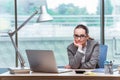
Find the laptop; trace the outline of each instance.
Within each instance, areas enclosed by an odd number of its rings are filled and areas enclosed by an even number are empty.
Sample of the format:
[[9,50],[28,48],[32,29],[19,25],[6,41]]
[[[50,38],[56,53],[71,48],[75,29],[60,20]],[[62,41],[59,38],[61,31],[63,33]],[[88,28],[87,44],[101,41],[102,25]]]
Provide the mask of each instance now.
[[52,73],[60,73],[72,71],[71,69],[63,69],[65,68],[61,69],[58,69],[56,63],[56,62],[53,51],[51,50],[26,50],[26,52],[27,56],[31,71],[35,72],[39,72]]

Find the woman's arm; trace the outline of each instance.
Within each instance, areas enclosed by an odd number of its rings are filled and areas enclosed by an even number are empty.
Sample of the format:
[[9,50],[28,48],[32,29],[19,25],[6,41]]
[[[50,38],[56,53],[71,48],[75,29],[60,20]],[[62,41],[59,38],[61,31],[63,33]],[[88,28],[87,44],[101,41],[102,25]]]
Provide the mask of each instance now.
[[82,63],[81,67],[79,68],[87,69],[91,69],[96,68],[96,66],[98,63],[99,51],[99,44],[95,44],[92,50],[92,51],[89,61]]
[[[82,58],[85,55],[82,53],[78,51],[72,51],[72,49],[70,49],[70,47],[69,48],[67,48],[67,52],[68,52],[69,64],[72,69],[78,69],[80,67]],[[76,52],[76,53],[75,52]],[[75,53],[75,54],[74,54]]]

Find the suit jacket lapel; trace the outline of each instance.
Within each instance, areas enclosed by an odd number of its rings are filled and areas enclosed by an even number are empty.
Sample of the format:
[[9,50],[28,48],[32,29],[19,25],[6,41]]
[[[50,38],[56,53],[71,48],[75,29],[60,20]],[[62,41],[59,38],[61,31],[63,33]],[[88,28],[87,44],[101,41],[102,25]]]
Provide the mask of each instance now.
[[91,50],[90,41],[88,40],[86,48],[85,60],[86,62],[89,58],[89,54],[90,56]]

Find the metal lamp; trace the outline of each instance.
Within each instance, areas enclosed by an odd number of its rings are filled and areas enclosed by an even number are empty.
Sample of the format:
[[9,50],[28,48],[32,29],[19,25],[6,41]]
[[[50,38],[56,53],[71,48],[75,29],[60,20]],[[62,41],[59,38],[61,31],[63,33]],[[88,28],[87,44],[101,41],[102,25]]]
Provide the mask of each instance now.
[[[20,62],[20,68],[21,70],[24,69],[25,65],[25,61],[18,49],[18,48],[13,39],[13,36],[23,27],[25,27],[23,26],[27,24],[27,22],[29,22],[36,14],[40,14],[40,15],[37,20],[37,22],[40,22],[49,21],[53,19],[47,12],[46,10],[46,6],[41,6],[39,11],[36,11],[25,21],[16,29],[14,30],[16,31],[10,32],[9,30],[8,34],[14,47],[17,54],[17,56]],[[16,68],[15,70],[13,70],[15,69],[10,69],[11,73],[15,73]]]

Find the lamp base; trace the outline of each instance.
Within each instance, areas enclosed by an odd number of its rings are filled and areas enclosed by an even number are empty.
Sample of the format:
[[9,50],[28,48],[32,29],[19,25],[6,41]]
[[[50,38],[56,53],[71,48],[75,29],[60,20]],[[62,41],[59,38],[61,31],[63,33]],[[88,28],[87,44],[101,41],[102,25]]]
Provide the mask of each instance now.
[[10,75],[11,74],[21,74],[22,73],[23,74],[30,73],[30,69],[25,67],[25,68],[16,67],[14,68],[9,68]]

